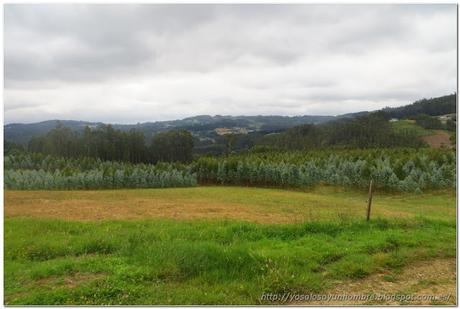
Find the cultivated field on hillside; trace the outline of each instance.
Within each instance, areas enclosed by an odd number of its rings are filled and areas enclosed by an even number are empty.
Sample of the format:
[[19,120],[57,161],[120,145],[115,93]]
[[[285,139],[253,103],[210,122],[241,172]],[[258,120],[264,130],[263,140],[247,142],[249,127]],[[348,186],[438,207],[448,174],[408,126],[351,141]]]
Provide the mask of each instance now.
[[393,128],[398,132],[413,132],[417,136],[421,138],[429,147],[434,148],[454,148],[450,140],[451,132],[444,130],[438,130],[426,129],[417,124],[412,120],[399,120],[392,123]]
[[435,130],[434,134],[430,135],[424,136],[422,138],[430,147],[435,148],[453,148],[453,147],[450,140],[451,135],[447,132],[443,130]]
[[399,120],[391,123],[391,124],[395,131],[402,133],[407,132],[414,132],[416,136],[422,137],[425,136],[432,135],[434,132],[434,130],[426,129],[417,124],[416,124],[414,120],[402,119],[404,120]]
[[326,293],[361,285],[360,293],[373,292],[367,288],[366,280],[383,283],[389,292],[410,293],[453,294],[449,299],[430,303],[455,303],[455,278],[426,274],[410,281],[402,275],[427,262],[455,274],[455,263],[449,262],[455,258],[455,194],[452,190],[421,193],[393,193],[375,192],[371,222],[365,222],[366,192],[334,187],[321,186],[306,191],[236,187],[211,187],[83,191],[5,191],[5,304],[100,304],[274,304],[263,297],[264,293]]

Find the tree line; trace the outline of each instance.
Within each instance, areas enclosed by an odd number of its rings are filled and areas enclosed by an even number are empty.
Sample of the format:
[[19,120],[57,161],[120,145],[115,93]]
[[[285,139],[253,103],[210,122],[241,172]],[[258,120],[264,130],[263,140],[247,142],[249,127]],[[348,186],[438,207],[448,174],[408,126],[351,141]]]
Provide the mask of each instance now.
[[22,190],[43,189],[104,189],[127,188],[154,188],[177,187],[188,187],[197,185],[196,175],[192,173],[190,168],[181,164],[162,163],[152,164],[134,164],[125,162],[107,161],[89,158],[63,158],[34,153],[17,153],[5,156],[4,169],[5,167],[4,180],[5,188]]
[[[86,127],[83,133],[77,133],[59,123],[56,128],[49,131],[46,135],[34,137],[29,141],[27,150],[31,152],[63,157],[84,157],[97,158],[106,161],[121,161],[135,163],[155,163],[160,161],[175,162],[188,162],[192,161],[193,139],[191,133],[185,130],[174,130],[157,133],[147,142],[143,132],[133,129],[127,131],[123,131],[115,129],[110,125],[101,125],[95,128]],[[9,149],[15,149],[10,144]]]

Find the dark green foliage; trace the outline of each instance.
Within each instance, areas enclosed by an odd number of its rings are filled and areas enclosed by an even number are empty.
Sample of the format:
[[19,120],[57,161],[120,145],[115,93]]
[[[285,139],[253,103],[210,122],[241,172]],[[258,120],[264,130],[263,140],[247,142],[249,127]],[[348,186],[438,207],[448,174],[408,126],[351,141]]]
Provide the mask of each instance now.
[[445,127],[446,130],[451,131],[456,131],[456,122],[450,119],[449,118],[446,122]]
[[58,126],[50,131],[44,136],[31,138],[27,149],[31,152],[41,153],[54,156],[60,156],[68,158],[87,157],[96,158],[105,161],[122,161],[134,163],[154,163],[160,161],[177,162],[186,162],[190,161],[192,156],[193,140],[189,132],[183,130],[163,132],[154,136],[153,141],[153,145],[149,148],[145,141],[143,133],[139,131],[132,129],[128,131],[122,131],[114,129],[111,125],[102,125],[92,129],[87,126],[81,134],[75,132],[59,123]]
[[226,143],[226,154],[227,156],[231,154],[234,146],[236,142],[237,141],[239,136],[235,134],[227,134],[223,137],[225,137]]
[[292,128],[283,133],[269,136],[263,140],[260,144],[279,149],[298,149],[336,148],[365,148],[412,147],[416,148],[425,146],[425,143],[411,132],[395,132],[388,121],[388,116],[383,112],[377,112],[352,119],[348,119],[320,125],[304,125]]
[[456,132],[454,132],[450,137],[450,141],[453,146],[455,147],[456,145]]
[[5,140],[4,141],[4,155],[15,154],[24,152],[24,148],[22,145],[18,144]]
[[157,134],[153,136],[151,146],[151,154],[154,159],[154,162],[162,161],[165,162],[189,162],[192,160],[193,140],[192,136],[189,131],[183,130],[170,130],[172,131],[162,132]]
[[[113,128],[120,131],[127,132],[133,129],[142,133],[148,139],[155,134],[161,132],[174,129],[184,129],[192,132],[200,137],[211,136],[215,128],[230,127],[242,127],[253,130],[260,128],[264,131],[268,131],[283,130],[298,125],[306,123],[321,123],[335,119],[335,116],[296,116],[292,117],[284,116],[217,116],[200,115],[179,120],[150,122],[132,124],[112,124]],[[33,136],[44,136],[60,122],[65,126],[70,128],[78,134],[82,134],[86,126],[95,127],[103,125],[101,122],[90,122],[67,120],[49,120],[49,121],[27,124],[18,123],[5,125],[5,139],[24,145],[28,145],[27,144]]]
[[416,123],[422,127],[426,129],[443,129],[444,127],[442,123],[437,117],[433,117],[425,114],[420,114],[415,117],[415,119]]
[[77,133],[59,123],[58,126],[50,131],[44,136],[31,138],[27,149],[31,152],[41,153],[54,156],[71,157],[88,157],[97,158],[102,160],[121,161],[125,161],[135,163],[144,162],[148,162],[149,158],[149,154],[144,141],[144,137],[142,133],[134,130],[123,132],[115,129],[110,125],[102,125],[92,129],[87,126],[81,135]]
[[383,110],[387,113],[389,117],[394,118],[407,118],[421,114],[426,114],[432,116],[442,115],[447,114],[456,113],[456,94],[449,95],[435,98],[425,99],[420,100],[410,105],[405,106],[396,108],[387,108]]

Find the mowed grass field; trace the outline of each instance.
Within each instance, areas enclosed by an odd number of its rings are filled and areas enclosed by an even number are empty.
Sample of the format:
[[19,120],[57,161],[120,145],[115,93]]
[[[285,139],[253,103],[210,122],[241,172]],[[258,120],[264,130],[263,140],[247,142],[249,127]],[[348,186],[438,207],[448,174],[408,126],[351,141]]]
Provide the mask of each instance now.
[[[309,293],[346,292],[362,285],[362,293],[368,293],[372,282],[395,293],[416,293],[421,291],[438,295],[447,290],[455,292],[456,218],[455,191],[442,191],[419,194],[393,194],[375,191],[371,222],[365,222],[366,192],[329,187],[319,187],[306,192],[271,189],[232,187],[198,187],[170,189],[76,191],[5,191],[5,304],[91,305],[128,304],[139,305],[162,304],[277,304],[260,297],[265,293]],[[417,277],[407,284],[407,273],[420,273],[418,265],[439,265],[437,273]],[[451,304],[457,302],[454,294],[448,300],[429,302]]]

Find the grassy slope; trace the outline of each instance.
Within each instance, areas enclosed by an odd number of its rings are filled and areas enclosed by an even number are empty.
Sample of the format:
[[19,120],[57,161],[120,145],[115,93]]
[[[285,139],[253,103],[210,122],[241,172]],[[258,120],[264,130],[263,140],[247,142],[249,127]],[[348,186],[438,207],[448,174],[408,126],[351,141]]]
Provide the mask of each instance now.
[[[236,203],[283,213],[282,208],[289,207],[300,210],[312,203],[319,216],[311,222],[288,224],[261,224],[220,220],[186,222],[161,219],[129,221],[108,221],[86,222],[14,217],[5,219],[5,299],[7,304],[258,304],[262,292],[321,292],[343,280],[361,278],[382,269],[395,270],[416,260],[455,256],[455,195],[451,192],[440,192],[421,195],[375,195],[376,218],[367,223],[361,219],[364,194],[329,188],[319,188],[309,193],[294,192],[278,190],[222,187],[188,189],[136,190],[86,192],[40,192],[48,196],[48,201],[80,197],[88,200],[88,193],[95,201],[118,200],[124,196],[125,202],[137,197],[187,201],[191,202],[213,200],[231,207]],[[384,219],[400,208],[416,217]],[[339,208],[358,204],[360,209],[352,216]],[[5,208],[13,200],[6,191]],[[325,210],[328,204],[332,209]]]
[[399,120],[391,123],[395,131],[399,132],[403,131],[404,132],[414,132],[416,136],[422,138],[430,147],[435,148],[446,147],[450,147],[451,143],[449,139],[453,132],[445,130],[434,130],[426,129],[417,124],[413,121],[407,120]]
[[417,124],[413,121],[407,120],[398,120],[400,121],[391,122],[391,124],[396,131],[408,131],[415,132],[416,136],[422,137],[423,136],[431,135],[435,133],[434,130],[432,130],[426,129]]

